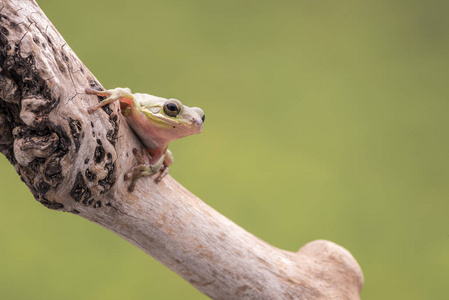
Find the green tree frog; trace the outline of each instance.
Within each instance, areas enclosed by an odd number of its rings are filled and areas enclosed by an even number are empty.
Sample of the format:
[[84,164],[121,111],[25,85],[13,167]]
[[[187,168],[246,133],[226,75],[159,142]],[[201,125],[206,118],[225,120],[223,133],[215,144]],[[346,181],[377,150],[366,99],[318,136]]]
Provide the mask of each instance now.
[[125,180],[131,179],[131,183],[128,189],[132,191],[138,178],[144,176],[156,174],[160,171],[160,175],[156,179],[157,183],[169,172],[169,167],[173,162],[173,155],[168,149],[169,142],[189,135],[201,133],[203,124],[205,120],[205,115],[202,109],[195,107],[190,107],[183,105],[178,99],[167,99],[147,94],[137,93],[132,94],[129,88],[117,88],[103,91],[91,89],[86,89],[86,93],[104,97],[107,97],[96,105],[89,108],[90,113],[107,104],[118,101],[122,112],[130,126],[142,142],[151,157],[142,157],[138,154],[138,150],[133,152],[138,157],[140,164],[132,168],[125,176]]

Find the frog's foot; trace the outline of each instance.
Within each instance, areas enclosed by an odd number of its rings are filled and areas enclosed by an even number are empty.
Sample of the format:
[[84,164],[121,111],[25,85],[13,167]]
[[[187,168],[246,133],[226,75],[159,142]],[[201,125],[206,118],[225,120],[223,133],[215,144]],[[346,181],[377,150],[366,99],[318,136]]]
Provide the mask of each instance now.
[[91,113],[101,107],[108,104],[113,102],[124,98],[127,99],[132,99],[133,96],[129,88],[119,88],[108,90],[103,91],[87,88],[85,90],[86,94],[91,94],[107,98],[103,100],[97,104],[88,108],[88,112]]
[[141,164],[134,167],[128,172],[125,174],[124,179],[127,180],[131,179],[131,182],[128,188],[128,191],[131,192],[133,191],[137,180],[138,179],[144,176],[147,176],[156,174],[161,168],[154,165],[148,164]]

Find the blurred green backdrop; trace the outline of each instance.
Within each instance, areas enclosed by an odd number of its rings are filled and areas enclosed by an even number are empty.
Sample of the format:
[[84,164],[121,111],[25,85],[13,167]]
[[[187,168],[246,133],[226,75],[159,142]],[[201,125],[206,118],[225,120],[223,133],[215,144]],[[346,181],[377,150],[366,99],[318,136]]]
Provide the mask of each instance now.
[[[73,49],[106,88],[130,87],[133,91],[178,98],[188,105],[203,107],[207,115],[203,134],[171,143],[176,162],[170,174],[214,208],[260,238],[278,247],[293,251],[314,239],[329,239],[347,248],[361,264],[365,278],[362,299],[447,299],[449,272],[449,148],[448,133],[449,1],[206,1],[134,0],[122,1],[38,0],[39,4]],[[77,216],[50,211],[35,201],[5,158],[1,157],[0,186],[0,299],[206,299],[203,295],[161,264],[110,232]]]

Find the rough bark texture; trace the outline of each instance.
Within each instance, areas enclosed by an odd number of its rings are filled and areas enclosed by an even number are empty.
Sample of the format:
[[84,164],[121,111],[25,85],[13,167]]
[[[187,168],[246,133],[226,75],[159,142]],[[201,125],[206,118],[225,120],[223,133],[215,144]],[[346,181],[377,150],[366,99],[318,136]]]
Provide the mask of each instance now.
[[73,213],[104,226],[148,253],[181,276],[202,292],[215,299],[358,299],[363,282],[363,276],[359,265],[347,250],[329,241],[314,241],[304,246],[296,253],[280,250],[250,234],[205,204],[169,176],[157,185],[150,177],[140,179],[134,192],[128,193],[123,175],[136,162],[132,152],[133,148],[143,149],[120,115],[117,105],[109,105],[89,116],[86,108],[100,100],[83,92],[86,87],[101,88],[100,84],[77,57],[33,0],[3,0],[0,10],[0,151],[8,158],[38,201],[49,208]]

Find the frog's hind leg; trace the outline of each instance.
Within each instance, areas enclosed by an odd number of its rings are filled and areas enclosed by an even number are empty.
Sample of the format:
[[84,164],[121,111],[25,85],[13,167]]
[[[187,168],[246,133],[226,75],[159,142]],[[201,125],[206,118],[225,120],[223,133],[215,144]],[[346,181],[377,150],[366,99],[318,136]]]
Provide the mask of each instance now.
[[156,174],[159,170],[163,173],[157,178],[156,177],[156,182],[159,182],[168,172],[168,167],[164,166],[163,161],[164,163],[164,155],[158,156],[160,157],[155,156],[150,161],[148,156],[143,157],[137,149],[133,149],[133,153],[136,157],[139,162],[139,164],[131,169],[125,174],[124,179],[127,180],[132,179],[128,189],[131,193],[133,191],[137,180],[142,177]]
[[131,192],[133,191],[137,180],[142,177],[152,175],[157,173],[159,169],[156,169],[154,165],[145,164],[141,164],[132,168],[129,172],[125,174],[125,180],[131,179],[131,183],[128,187],[128,191]]

